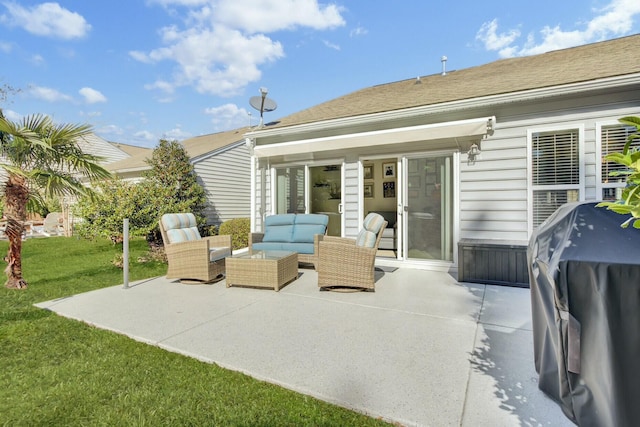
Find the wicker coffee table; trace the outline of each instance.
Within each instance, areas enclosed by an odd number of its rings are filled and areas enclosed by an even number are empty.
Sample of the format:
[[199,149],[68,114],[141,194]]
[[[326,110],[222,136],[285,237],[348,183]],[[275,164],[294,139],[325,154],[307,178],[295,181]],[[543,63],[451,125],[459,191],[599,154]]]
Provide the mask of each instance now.
[[287,283],[296,279],[298,275],[298,258],[296,252],[286,251],[274,250],[272,251],[255,251],[234,255],[226,258],[226,286],[240,285],[245,286],[271,288],[277,291]]

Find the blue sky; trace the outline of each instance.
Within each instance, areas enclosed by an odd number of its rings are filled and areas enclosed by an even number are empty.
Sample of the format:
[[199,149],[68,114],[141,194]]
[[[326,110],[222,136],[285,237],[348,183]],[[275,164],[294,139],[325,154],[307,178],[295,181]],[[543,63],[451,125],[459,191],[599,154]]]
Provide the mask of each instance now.
[[264,115],[267,122],[368,86],[441,72],[441,56],[447,56],[447,70],[467,68],[503,58],[533,54],[640,33],[640,0],[575,0],[523,2],[504,0],[441,2],[435,5],[423,0],[338,0],[331,2],[304,0],[61,0],[56,2],[0,0],[0,83],[20,90],[0,104],[11,121],[36,113],[48,114],[57,122],[91,124],[98,135],[111,141],[154,148],[160,138],[183,140],[190,137],[258,124],[260,114],[249,105],[249,98],[259,95],[259,87],[266,87],[279,108]]

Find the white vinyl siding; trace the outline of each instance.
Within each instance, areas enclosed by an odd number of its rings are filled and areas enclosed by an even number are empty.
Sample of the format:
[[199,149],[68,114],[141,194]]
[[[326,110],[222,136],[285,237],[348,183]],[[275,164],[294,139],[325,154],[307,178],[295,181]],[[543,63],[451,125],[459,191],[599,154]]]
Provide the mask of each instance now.
[[344,228],[344,235],[347,237],[356,237],[361,229],[359,190],[361,181],[359,178],[359,161],[349,161],[344,163],[343,174],[344,188],[342,204],[343,204]]
[[250,159],[244,142],[227,147],[223,150],[211,153],[206,157],[192,160],[200,184],[205,188],[209,206],[206,214],[209,224],[220,224],[225,221],[236,218],[250,218]]
[[622,152],[629,136],[636,130],[632,127],[619,124],[605,125],[600,128],[600,135],[599,143],[601,156],[600,171],[601,196],[603,200],[615,200],[621,198],[622,189],[626,186],[626,180],[624,175],[612,176],[612,173],[619,173],[628,170],[625,166],[609,161],[605,160],[605,156],[614,152]]
[[527,162],[526,131],[519,122],[497,122],[495,134],[482,141],[480,147],[482,152],[475,164],[468,164],[465,151],[460,155],[459,212],[459,239],[481,239],[515,241],[526,241],[528,237],[527,208]]
[[534,228],[538,226],[562,205],[566,203],[581,200],[580,192],[583,185],[582,177],[584,173],[581,169],[580,144],[580,129],[563,130],[546,132],[532,132],[531,140],[532,200],[532,224]]

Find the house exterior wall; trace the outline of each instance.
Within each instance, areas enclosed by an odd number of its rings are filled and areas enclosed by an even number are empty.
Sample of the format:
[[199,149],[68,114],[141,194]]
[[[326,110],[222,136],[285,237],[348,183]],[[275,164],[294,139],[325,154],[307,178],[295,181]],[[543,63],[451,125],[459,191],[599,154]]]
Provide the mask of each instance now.
[[460,239],[488,239],[496,241],[518,241],[526,244],[533,231],[531,220],[531,155],[528,143],[528,134],[534,131],[580,129],[581,165],[584,175],[581,183],[580,200],[598,200],[602,199],[598,173],[601,164],[600,155],[596,149],[599,125],[617,123],[617,119],[629,115],[640,115],[640,102],[629,102],[629,95],[640,100],[640,90],[620,97],[610,96],[606,98],[606,104],[596,104],[585,99],[572,105],[566,104],[562,112],[553,111],[549,105],[541,104],[515,108],[511,114],[498,114],[495,132],[481,143],[482,157],[472,165],[467,164],[466,156],[461,156],[460,169],[460,235]]
[[[312,165],[324,158],[343,159],[343,236],[354,237],[358,234],[363,216],[362,178],[360,174],[360,161],[369,156],[400,158],[406,154],[421,154],[453,149],[461,154],[452,157],[458,161],[454,178],[456,219],[453,225],[454,247],[464,242],[466,250],[465,256],[473,256],[474,245],[486,252],[488,248],[506,259],[513,259],[517,265],[505,265],[504,272],[492,272],[490,268],[486,274],[500,273],[500,278],[488,277],[490,283],[504,282],[503,277],[513,276],[513,272],[526,271],[522,256],[511,256],[523,252],[533,231],[532,216],[533,205],[531,136],[534,132],[577,130],[579,135],[580,157],[580,200],[600,200],[602,195],[599,173],[601,162],[597,141],[600,127],[604,124],[615,124],[620,117],[640,114],[640,88],[634,86],[628,90],[558,97],[492,106],[487,106],[446,113],[446,120],[452,121],[491,116],[496,116],[494,132],[481,140],[481,157],[472,164],[468,162],[465,145],[456,150],[450,141],[438,141],[434,143],[419,141],[354,149],[346,144],[343,149],[308,156],[311,160],[302,159],[294,163],[298,165]],[[262,159],[256,173],[256,181],[260,180],[260,166],[266,171],[265,179],[270,179],[271,168],[278,166],[281,158]],[[255,197],[263,199],[262,212],[270,213],[271,187],[268,183],[263,193],[257,184]],[[458,259],[457,251],[450,266],[454,269],[464,261],[468,267],[475,261]],[[257,229],[261,229],[262,216],[256,215],[251,222]],[[353,133],[375,130],[371,126],[354,128]],[[430,120],[443,120],[445,115],[437,115]],[[399,195],[401,189],[399,176],[397,182]],[[516,274],[518,280],[522,282],[522,274]],[[415,126],[415,121],[405,124]]]
[[205,213],[209,224],[220,224],[225,221],[236,218],[247,218],[251,216],[250,207],[251,197],[249,184],[251,179],[250,168],[250,158],[248,150],[243,141],[224,148],[224,150],[212,152],[205,156],[192,160],[195,172],[201,185],[205,189],[209,203],[209,207]]

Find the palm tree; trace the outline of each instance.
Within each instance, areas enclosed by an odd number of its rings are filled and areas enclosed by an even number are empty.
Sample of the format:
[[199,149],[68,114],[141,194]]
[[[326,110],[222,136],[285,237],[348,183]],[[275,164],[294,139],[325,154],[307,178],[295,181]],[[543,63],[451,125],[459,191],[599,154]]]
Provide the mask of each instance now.
[[78,139],[91,133],[92,129],[89,125],[55,124],[48,116],[40,115],[27,116],[20,122],[12,122],[4,118],[0,109],[0,174],[4,179],[5,215],[7,220],[6,233],[9,240],[6,273],[7,277],[6,288],[23,289],[27,287],[27,283],[22,276],[21,255],[22,241],[28,206],[42,206],[45,197],[59,197],[69,195],[90,195],[93,191],[83,184],[82,177],[91,180],[111,177],[110,173],[98,164],[100,158],[83,152],[77,143]]

